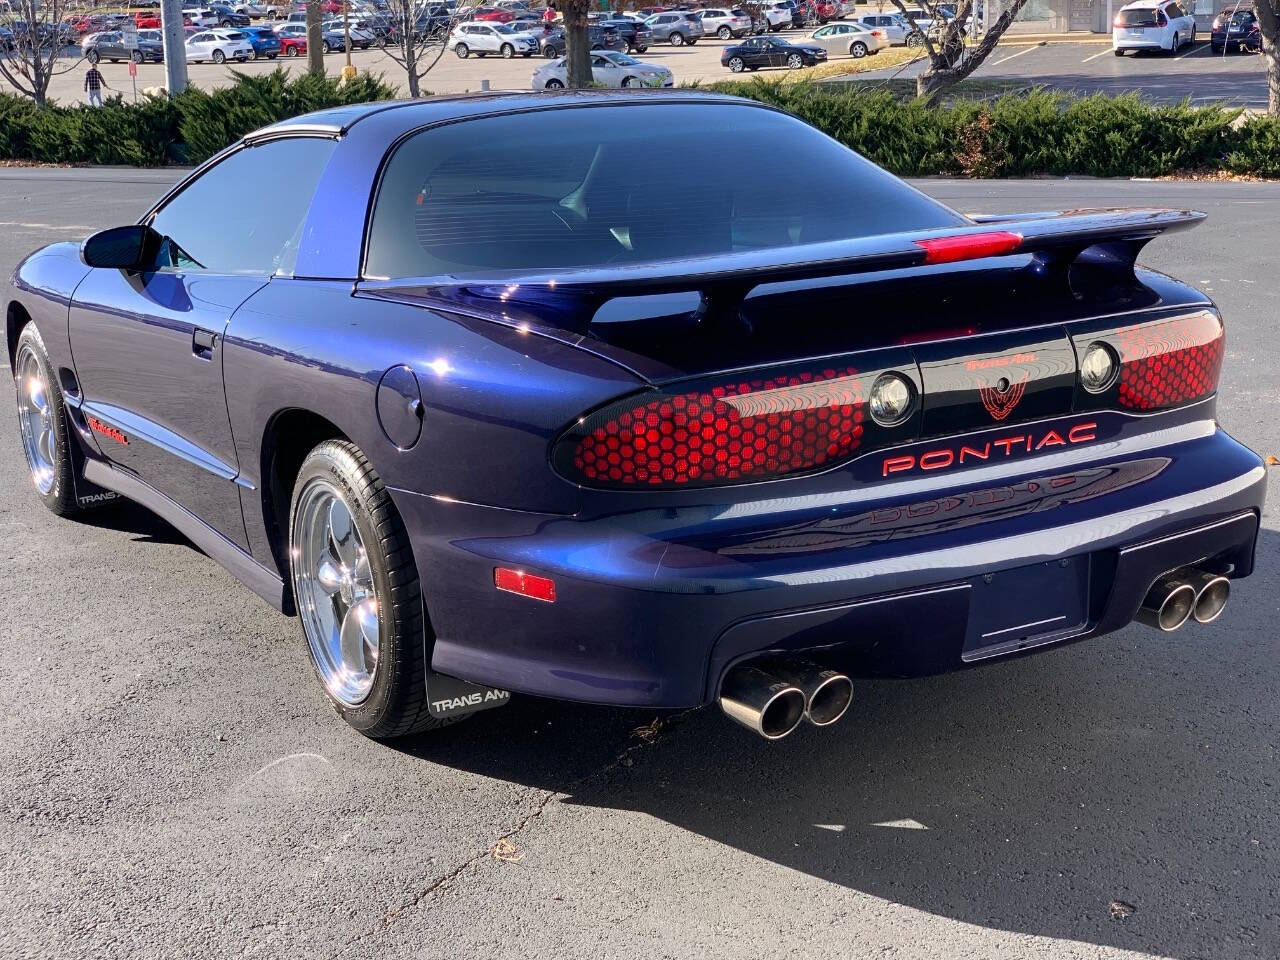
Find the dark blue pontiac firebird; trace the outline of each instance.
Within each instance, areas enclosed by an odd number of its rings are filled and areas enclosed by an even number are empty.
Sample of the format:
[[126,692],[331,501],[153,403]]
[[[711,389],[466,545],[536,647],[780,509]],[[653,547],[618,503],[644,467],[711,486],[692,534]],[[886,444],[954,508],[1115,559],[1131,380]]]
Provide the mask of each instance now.
[[[1117,630],[1136,618],[1165,631],[1218,617],[1233,580],[1250,574],[1265,482],[1261,460],[1217,427],[1214,404],[1225,340],[1219,312],[1199,291],[1134,264],[1144,243],[1201,215],[1171,210],[1089,211],[971,219],[935,202],[790,116],[755,103],[693,92],[497,94],[346,107],[279,123],[247,137],[187,177],[137,223],[38,251],[19,266],[6,293],[7,340],[27,461],[38,493],[55,513],[71,516],[122,495],[157,512],[276,608],[299,617],[319,680],[347,721],[371,737],[407,735],[507,701],[509,691],[607,704],[678,708],[718,701],[730,716],[769,738],[839,719],[854,695],[851,675],[923,675]],[[232,199],[264,180],[280,184],[272,203],[246,207]],[[772,190],[773,169],[804,170],[804,192]]]

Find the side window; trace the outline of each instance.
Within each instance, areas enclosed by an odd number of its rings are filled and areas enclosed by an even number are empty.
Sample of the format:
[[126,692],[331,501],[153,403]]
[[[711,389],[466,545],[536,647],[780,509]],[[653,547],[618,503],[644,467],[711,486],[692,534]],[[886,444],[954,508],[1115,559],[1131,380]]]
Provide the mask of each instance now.
[[[335,147],[334,140],[317,138],[291,138],[243,148],[208,170],[164,206],[151,220],[151,226],[166,238],[159,260],[162,267],[223,273],[292,274],[299,238],[321,175]],[[274,183],[271,202],[234,202],[234,210],[229,208],[229,198],[243,196],[245,184]],[[288,178],[280,178],[280,171],[289,171]]]

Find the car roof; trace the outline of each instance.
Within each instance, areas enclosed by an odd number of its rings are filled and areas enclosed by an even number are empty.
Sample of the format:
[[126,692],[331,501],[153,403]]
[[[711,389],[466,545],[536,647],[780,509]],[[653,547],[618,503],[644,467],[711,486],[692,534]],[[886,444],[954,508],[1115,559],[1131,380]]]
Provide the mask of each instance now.
[[246,136],[244,141],[249,142],[300,131],[336,134],[344,134],[357,124],[375,115],[385,115],[389,136],[392,140],[419,127],[444,121],[479,118],[532,108],[569,109],[613,103],[633,103],[642,98],[649,102],[689,102],[752,103],[737,97],[704,91],[615,91],[591,89],[554,92],[496,91],[448,95],[344,105],[286,119],[270,125]]

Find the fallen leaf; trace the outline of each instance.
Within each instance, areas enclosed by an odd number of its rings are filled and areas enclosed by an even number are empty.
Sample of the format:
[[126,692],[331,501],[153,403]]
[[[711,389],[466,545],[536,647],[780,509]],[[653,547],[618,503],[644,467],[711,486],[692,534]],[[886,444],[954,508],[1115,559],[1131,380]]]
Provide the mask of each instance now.
[[1267,465],[1272,466],[1280,464],[1280,458],[1277,458],[1275,455],[1269,454],[1265,457],[1264,461]]
[[518,850],[518,849],[508,838],[501,838],[490,848],[490,854],[496,859],[505,862],[516,863],[524,859],[524,852]]
[[1118,900],[1112,900],[1109,905],[1110,913],[1112,919],[1124,919],[1136,912],[1136,907],[1126,902]]
[[662,717],[655,717],[651,723],[642,726],[634,729],[632,735],[641,739],[648,743],[653,743],[657,738],[662,728]]

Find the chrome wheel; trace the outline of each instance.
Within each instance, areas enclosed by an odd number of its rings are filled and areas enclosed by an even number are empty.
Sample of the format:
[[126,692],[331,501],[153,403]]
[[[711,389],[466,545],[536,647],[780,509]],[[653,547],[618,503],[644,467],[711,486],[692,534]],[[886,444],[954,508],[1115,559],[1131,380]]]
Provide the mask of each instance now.
[[54,421],[54,412],[47,384],[35,352],[28,345],[23,345],[18,354],[16,363],[19,418],[25,454],[34,483],[41,494],[48,494],[56,481],[57,443]]
[[349,506],[336,486],[315,478],[300,495],[293,530],[293,561],[295,594],[311,652],[322,679],[330,694],[344,706],[357,706],[368,697],[376,675],[380,642],[379,608],[369,560]]

